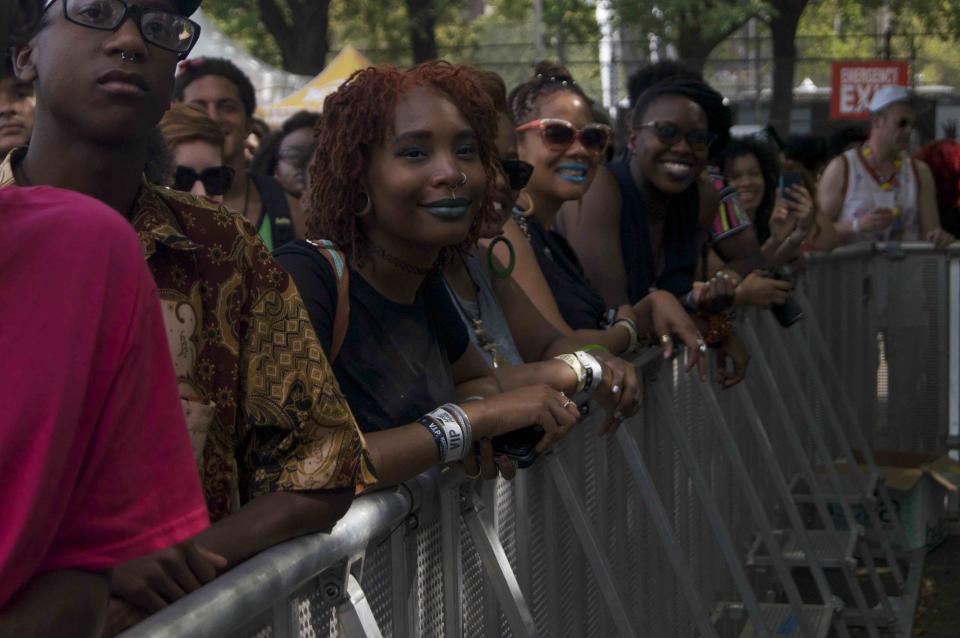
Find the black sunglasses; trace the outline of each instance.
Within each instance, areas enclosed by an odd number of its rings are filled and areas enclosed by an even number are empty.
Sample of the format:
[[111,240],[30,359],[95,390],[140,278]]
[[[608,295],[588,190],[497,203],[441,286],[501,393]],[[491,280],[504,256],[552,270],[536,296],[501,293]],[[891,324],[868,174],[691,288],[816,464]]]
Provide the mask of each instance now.
[[207,196],[221,196],[228,192],[232,184],[235,173],[233,168],[226,166],[211,167],[198,172],[194,168],[185,166],[177,166],[174,181],[174,190],[189,192],[198,180],[202,182]]
[[517,159],[507,159],[505,160],[500,160],[500,164],[507,178],[511,190],[518,191],[522,189],[528,184],[534,170],[533,164]]
[[[88,28],[105,31],[117,31],[128,17],[134,19],[145,42],[152,44],[162,49],[176,53],[181,60],[187,57],[199,38],[201,29],[200,25],[179,14],[161,9],[131,6],[122,0],[63,0],[64,16],[67,21]],[[57,0],[48,0],[43,9],[44,14]]]
[[676,123],[661,121],[652,121],[636,127],[636,129],[651,128],[660,142],[667,146],[672,146],[678,143],[681,139],[685,139],[692,151],[706,151],[717,138],[717,134],[705,129],[694,129],[684,133]]

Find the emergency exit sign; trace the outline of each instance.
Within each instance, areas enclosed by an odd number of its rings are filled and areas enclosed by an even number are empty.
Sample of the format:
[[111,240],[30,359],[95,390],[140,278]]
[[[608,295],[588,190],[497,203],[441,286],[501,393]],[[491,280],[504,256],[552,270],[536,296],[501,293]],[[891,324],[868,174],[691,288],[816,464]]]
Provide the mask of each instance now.
[[833,61],[832,75],[831,118],[857,120],[869,118],[868,106],[875,92],[881,87],[891,85],[909,86],[909,61],[884,61]]

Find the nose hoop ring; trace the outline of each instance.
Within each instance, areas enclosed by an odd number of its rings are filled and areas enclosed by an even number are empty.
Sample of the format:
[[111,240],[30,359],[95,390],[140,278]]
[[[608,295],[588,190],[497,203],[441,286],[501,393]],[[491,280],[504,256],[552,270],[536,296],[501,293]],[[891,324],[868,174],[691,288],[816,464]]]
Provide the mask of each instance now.
[[456,195],[456,190],[461,187],[466,186],[468,179],[467,175],[463,172],[460,173],[461,176],[459,181],[453,186],[449,186],[450,190],[450,195],[451,199],[455,199]]

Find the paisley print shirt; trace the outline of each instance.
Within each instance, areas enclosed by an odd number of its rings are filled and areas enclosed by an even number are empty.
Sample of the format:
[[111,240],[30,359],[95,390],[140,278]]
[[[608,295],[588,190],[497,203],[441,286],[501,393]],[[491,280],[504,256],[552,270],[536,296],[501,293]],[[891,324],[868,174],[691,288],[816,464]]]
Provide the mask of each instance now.
[[[240,216],[206,200],[156,186],[144,181],[130,215],[158,289],[181,396],[212,522],[221,519],[255,497],[268,492],[349,488],[376,482],[363,438],[314,332],[303,303],[290,277],[277,265],[251,225]],[[14,185],[12,165],[22,157],[22,148],[11,152],[0,167],[0,187]]]

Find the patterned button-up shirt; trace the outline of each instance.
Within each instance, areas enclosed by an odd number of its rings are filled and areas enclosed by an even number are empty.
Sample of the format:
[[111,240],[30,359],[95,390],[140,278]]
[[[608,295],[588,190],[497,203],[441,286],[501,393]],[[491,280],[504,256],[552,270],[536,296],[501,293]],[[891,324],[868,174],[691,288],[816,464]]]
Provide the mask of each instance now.
[[[143,182],[131,213],[132,223],[142,242],[144,254],[158,287],[182,399],[212,521],[219,520],[255,497],[268,492],[348,488],[376,482],[363,439],[314,332],[303,303],[290,277],[279,267],[253,229],[242,217],[206,200]],[[15,184],[12,166],[23,157],[19,148],[0,165],[0,188]]]

